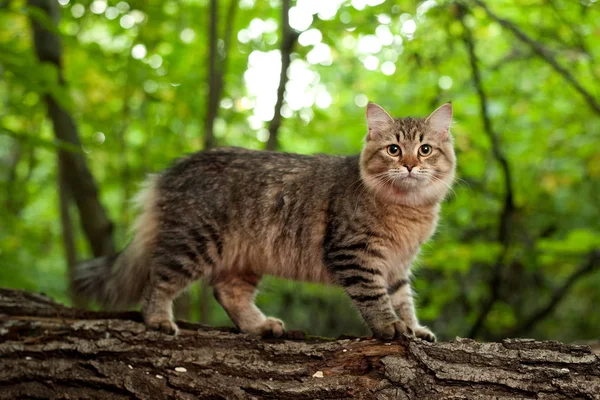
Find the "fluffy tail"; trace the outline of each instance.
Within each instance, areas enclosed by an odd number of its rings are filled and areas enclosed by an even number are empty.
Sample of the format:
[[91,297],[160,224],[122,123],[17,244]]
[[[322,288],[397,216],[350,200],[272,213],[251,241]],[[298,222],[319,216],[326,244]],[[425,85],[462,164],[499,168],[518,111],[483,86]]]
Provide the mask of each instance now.
[[77,297],[96,302],[109,309],[119,309],[133,305],[139,302],[149,274],[146,265],[130,257],[128,247],[117,255],[97,258],[77,264],[73,282],[73,289]]
[[142,211],[135,223],[133,229],[135,233],[132,242],[120,253],[114,256],[102,257],[83,262],[77,265],[73,282],[73,289],[77,297],[97,302],[108,308],[121,308],[133,305],[139,302],[150,275],[150,267],[149,256],[152,250],[158,227],[156,177],[150,177],[135,200]]

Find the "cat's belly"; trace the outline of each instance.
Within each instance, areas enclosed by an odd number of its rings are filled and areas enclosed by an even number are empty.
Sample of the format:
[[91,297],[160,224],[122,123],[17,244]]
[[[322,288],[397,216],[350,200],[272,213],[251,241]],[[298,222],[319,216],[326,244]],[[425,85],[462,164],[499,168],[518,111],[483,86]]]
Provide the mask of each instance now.
[[266,274],[292,280],[319,283],[331,283],[330,276],[322,261],[321,255],[315,256],[314,254],[308,255],[297,254],[297,256],[281,258],[266,266],[265,271]]

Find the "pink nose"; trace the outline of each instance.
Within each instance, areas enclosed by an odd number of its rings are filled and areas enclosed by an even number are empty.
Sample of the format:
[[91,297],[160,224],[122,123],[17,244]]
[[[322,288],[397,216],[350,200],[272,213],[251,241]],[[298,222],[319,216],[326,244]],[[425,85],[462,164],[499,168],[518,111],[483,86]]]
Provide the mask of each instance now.
[[408,165],[408,164],[404,166],[407,168],[408,172],[411,172],[414,167],[414,165]]

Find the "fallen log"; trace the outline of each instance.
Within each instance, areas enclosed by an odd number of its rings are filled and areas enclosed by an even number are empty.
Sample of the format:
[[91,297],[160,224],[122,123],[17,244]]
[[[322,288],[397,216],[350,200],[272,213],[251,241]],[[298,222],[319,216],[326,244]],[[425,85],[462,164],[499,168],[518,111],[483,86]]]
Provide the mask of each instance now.
[[0,288],[0,399],[32,398],[47,399],[81,398],[140,399],[427,399],[486,399],[491,398],[600,399],[600,358],[585,345],[572,345],[523,339],[508,339],[498,343],[480,343],[467,339],[432,344],[418,339],[405,339],[389,342],[363,338],[342,338],[335,340],[308,337],[298,332],[289,332],[285,338],[265,340],[238,333],[233,328],[218,329],[180,322],[181,334],[174,337],[146,329],[138,312],[95,312],[65,307],[43,295]]

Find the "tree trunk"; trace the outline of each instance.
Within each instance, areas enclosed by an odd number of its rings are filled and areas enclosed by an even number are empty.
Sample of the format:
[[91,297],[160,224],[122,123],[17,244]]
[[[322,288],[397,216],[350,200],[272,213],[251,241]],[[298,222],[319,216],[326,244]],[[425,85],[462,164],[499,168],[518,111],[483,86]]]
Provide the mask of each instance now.
[[[82,151],[78,152],[71,152],[60,149],[58,154],[64,169],[61,178],[68,187],[79,211],[80,219],[83,229],[95,257],[114,254],[113,233],[113,225],[99,199],[98,189]],[[36,19],[32,18],[33,37],[36,55],[40,61],[55,65],[58,71],[60,83],[64,84],[62,73],[62,51],[59,36],[48,29]],[[67,111],[62,108],[56,100],[50,94],[46,94],[44,98],[48,109],[48,115],[53,124],[55,135],[58,139],[71,144],[77,149],[81,149],[81,145],[78,132],[74,121]],[[29,0],[28,4],[32,7],[37,7],[57,25],[60,14],[60,5],[54,0]]]
[[289,24],[289,12],[291,5],[291,0],[283,0],[282,6],[281,23],[281,40],[280,49],[282,66],[281,67],[279,83],[277,91],[277,98],[274,110],[274,114],[268,128],[269,136],[265,149],[272,151],[276,150],[279,145],[278,135],[281,124],[281,111],[283,104],[286,84],[288,80],[287,71],[291,63],[291,56],[295,44],[299,36],[297,32],[293,30]]
[[587,346],[525,340],[506,340],[500,343],[480,343],[465,339],[433,344],[418,340],[405,339],[388,343],[370,339],[345,338],[334,340],[311,338],[297,332],[290,332],[285,339],[264,340],[237,333],[232,329],[215,329],[180,322],[181,332],[176,338],[145,329],[138,312],[118,313],[93,312],[64,307],[44,296],[15,290],[0,289],[0,398],[112,398],[166,399],[170,398],[251,399],[273,398],[292,399],[336,398],[375,399],[558,398],[600,399],[600,358]]

